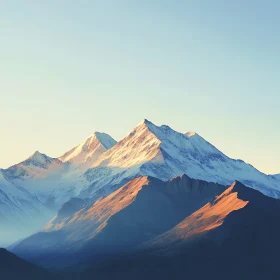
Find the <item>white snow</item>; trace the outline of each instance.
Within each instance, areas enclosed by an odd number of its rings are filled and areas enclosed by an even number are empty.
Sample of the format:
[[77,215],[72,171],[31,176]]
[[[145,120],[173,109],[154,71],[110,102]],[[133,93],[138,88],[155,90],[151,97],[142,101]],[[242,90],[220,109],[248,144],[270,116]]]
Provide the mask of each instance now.
[[[111,149],[100,156],[88,173],[95,174],[95,169],[101,166],[115,169],[110,176],[105,175],[108,182],[117,177],[119,182],[126,180],[122,174],[125,169],[129,169],[132,177],[138,175],[148,175],[157,177],[160,179],[166,180],[184,173],[188,175],[189,177],[228,185],[237,180],[270,196],[275,197],[280,197],[280,185],[278,180],[260,172],[252,166],[240,160],[235,160],[228,157],[196,133],[192,132],[184,134],[175,131],[165,125],[159,127],[145,119],[126,137]],[[104,187],[97,182],[95,182],[96,189]],[[116,167],[120,168],[118,176],[115,173]]]
[[36,162],[43,164],[47,163],[46,162],[46,160],[47,156],[45,155],[44,155],[38,151],[36,151],[27,159],[29,159]]
[[[59,158],[62,162],[70,162],[76,164],[82,164],[86,162],[92,163],[105,151],[113,147],[116,143],[116,141],[111,137],[107,134],[98,132],[95,132],[95,133],[77,146],[67,152]],[[87,168],[88,166],[90,164],[87,164]]]
[[152,161],[158,162],[163,161],[160,151],[160,141],[151,131],[146,121],[140,123],[129,135],[119,142],[111,149],[106,152],[100,156],[96,162],[91,167],[103,166],[114,167],[127,168],[131,167],[136,166],[145,162]]

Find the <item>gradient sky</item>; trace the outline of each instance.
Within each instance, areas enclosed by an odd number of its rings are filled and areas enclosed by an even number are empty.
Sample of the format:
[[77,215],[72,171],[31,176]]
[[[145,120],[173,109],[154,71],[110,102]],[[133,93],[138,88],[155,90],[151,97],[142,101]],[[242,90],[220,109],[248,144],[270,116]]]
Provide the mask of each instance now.
[[0,139],[0,167],[4,168],[23,160],[36,150],[57,157],[80,142],[96,130],[108,133],[117,140],[121,139],[143,119],[147,118],[156,124],[167,124],[180,132],[195,131],[229,156],[242,159],[266,173],[280,173],[280,131],[279,127],[280,113],[280,38],[279,34],[280,20],[280,1],[237,0],[233,1],[163,0],[87,0],[74,1],[66,0],[0,0],[0,118],[1,122]]

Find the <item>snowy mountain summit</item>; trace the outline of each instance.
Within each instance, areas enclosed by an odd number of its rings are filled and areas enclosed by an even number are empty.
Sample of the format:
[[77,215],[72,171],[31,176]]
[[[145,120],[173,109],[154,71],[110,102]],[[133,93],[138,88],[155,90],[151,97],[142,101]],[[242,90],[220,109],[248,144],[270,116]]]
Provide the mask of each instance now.
[[113,147],[116,143],[116,142],[112,137],[105,133],[95,132],[95,133],[77,146],[70,150],[60,157],[58,158],[63,162],[69,162],[77,164],[81,164],[85,162],[92,162],[98,158],[103,152]]
[[31,178],[46,177],[49,175],[49,171],[52,170],[59,169],[63,166],[62,162],[58,159],[54,158],[52,158],[38,151],[37,151],[32,154],[32,155],[22,162],[15,165],[7,169],[6,172],[7,177],[17,179],[25,177]]
[[40,166],[44,168],[54,160],[55,159],[53,159],[49,157],[44,154],[43,154],[38,151],[34,152],[25,162],[26,165],[31,164],[29,165],[33,164],[35,166]]
[[230,185],[233,181],[237,180],[252,188],[259,190],[269,196],[276,197],[280,195],[280,186],[279,181],[259,171],[252,166],[240,160],[235,160],[228,157],[207,141],[195,132],[179,133],[166,125],[158,126],[147,120],[144,120],[127,136],[113,147],[102,154],[85,174],[87,180],[90,186],[87,190],[86,195],[92,195],[98,191],[104,194],[110,193],[112,185],[116,187],[137,176],[152,176],[164,180],[168,180],[181,174],[185,174],[194,179],[200,179],[225,185]]

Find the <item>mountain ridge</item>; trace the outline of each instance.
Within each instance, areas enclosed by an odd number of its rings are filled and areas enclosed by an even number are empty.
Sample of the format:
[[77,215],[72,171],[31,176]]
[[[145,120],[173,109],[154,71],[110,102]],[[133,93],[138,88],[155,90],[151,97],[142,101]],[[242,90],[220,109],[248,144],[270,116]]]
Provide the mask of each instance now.
[[[99,174],[100,167],[108,167],[112,175],[111,180],[115,180],[114,177],[118,177],[118,181],[115,184],[121,183],[122,169],[126,169],[126,173],[134,173],[133,176],[146,175],[157,177],[161,179],[166,180],[184,173],[193,178],[205,180],[222,184],[231,184],[232,181],[238,180],[248,186],[259,190],[270,196],[275,197],[279,196],[279,183],[276,178],[272,178],[254,168],[252,165],[248,164],[241,160],[235,160],[228,157],[203,138],[197,134],[190,134],[184,135],[171,129],[169,126],[164,125],[159,127],[153,124],[149,120],[144,120],[127,136],[112,148],[100,156],[100,157],[88,172],[89,178],[94,177],[97,170]],[[98,183],[95,183],[97,189],[99,189]],[[120,168],[119,172],[116,168]]]
[[[210,143],[196,133],[192,132],[183,134],[174,130],[166,125],[158,126],[145,119],[139,124],[125,137],[121,141],[117,142],[107,134],[97,132],[63,155],[59,158],[52,158],[37,152],[24,161],[1,171],[5,175],[0,182],[0,188],[3,194],[1,200],[5,201],[5,185],[11,185],[10,190],[15,189],[15,191],[22,190],[22,196],[25,201],[24,192],[29,194],[27,204],[33,204],[36,200],[41,206],[39,212],[48,209],[55,215],[62,205],[73,198],[77,198],[88,201],[93,202],[102,197],[108,195],[131,180],[140,176],[151,176],[165,181],[185,173],[190,177],[229,186],[233,181],[238,180],[248,187],[256,189],[271,197],[280,197],[280,177],[266,175],[243,161],[229,158]],[[22,214],[28,210],[21,209]],[[40,224],[49,221],[45,220]]]

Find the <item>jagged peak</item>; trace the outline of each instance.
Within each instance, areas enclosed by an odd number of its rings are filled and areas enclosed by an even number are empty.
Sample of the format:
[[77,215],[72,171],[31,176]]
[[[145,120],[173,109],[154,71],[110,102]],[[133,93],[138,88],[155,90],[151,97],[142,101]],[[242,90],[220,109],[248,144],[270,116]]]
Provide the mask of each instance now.
[[42,153],[37,150],[25,160],[19,164],[27,165],[31,165],[40,166],[45,166],[45,165],[50,163],[54,161],[60,161],[56,159],[48,156],[46,154]]
[[40,152],[37,150],[35,152],[31,154],[28,158],[32,158],[44,155],[44,154]]
[[197,133],[193,131],[190,131],[186,133],[182,133],[177,131],[173,129],[169,126],[164,124],[159,126],[146,119],[145,119],[133,130],[132,134],[136,131],[143,130],[147,130],[154,134],[156,138],[157,138],[161,141],[165,138],[169,138],[172,134],[174,137],[175,133],[177,136],[175,137],[178,137],[182,139],[185,138],[196,141],[208,143],[206,140]]
[[[112,149],[104,154],[104,156],[99,158],[97,162],[95,162],[94,166],[101,164],[123,167],[139,165],[140,164],[151,161],[156,162],[164,162],[163,150],[165,155],[183,158],[181,151],[192,148],[191,143],[188,143],[188,138],[184,134],[174,130],[166,125],[158,126],[146,119],[144,119],[123,139]],[[195,145],[201,146],[200,143],[192,143]],[[202,145],[201,151],[202,150],[205,145]]]
[[116,144],[113,148],[109,150],[99,157],[92,167],[95,167],[99,165],[115,166],[122,167],[126,167],[138,166],[143,163],[151,161],[156,162],[162,162],[163,158],[160,149],[160,145],[161,141],[155,132],[159,128],[149,121],[145,119],[136,127],[124,138]]
[[42,153],[37,150],[33,153],[33,154],[29,156],[27,160],[32,160],[40,162],[44,161],[48,159],[52,159],[52,158],[43,153]]
[[109,149],[114,146],[117,142],[109,135],[103,132],[100,132],[96,131],[85,140],[73,149],[80,147],[82,147],[90,149],[91,144],[97,141],[98,142],[102,145],[105,147],[103,148]]
[[156,127],[157,126],[150,121],[146,119],[143,120],[138,124],[134,130],[138,130],[142,128],[150,130],[154,128],[152,127]]
[[146,125],[153,124],[152,122],[147,119],[143,119],[140,123],[139,125],[144,124]]
[[98,155],[103,151],[108,150],[114,146],[117,142],[109,135],[103,132],[98,132],[96,131],[85,140],[61,156],[59,159],[64,162],[70,161],[74,161],[78,163],[81,163],[87,160],[87,158],[92,156],[94,152],[98,150]]
[[136,135],[144,135],[142,134],[148,135],[152,135],[153,138],[158,138],[155,132],[159,127],[154,124],[150,121],[146,119],[144,119],[123,139],[119,142],[120,144],[124,141],[125,141],[129,138],[133,137]]
[[132,133],[133,133],[136,131],[144,130],[147,131],[147,130],[153,134],[157,139],[161,141],[169,135],[172,134],[177,134],[182,136],[183,134],[174,130],[170,127],[167,125],[163,125],[159,126],[146,119],[144,119],[134,130]]

